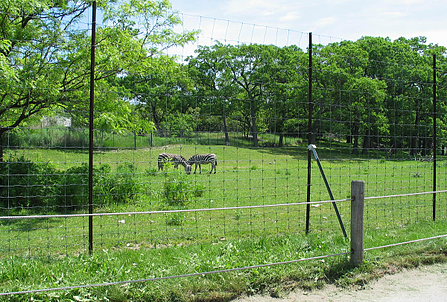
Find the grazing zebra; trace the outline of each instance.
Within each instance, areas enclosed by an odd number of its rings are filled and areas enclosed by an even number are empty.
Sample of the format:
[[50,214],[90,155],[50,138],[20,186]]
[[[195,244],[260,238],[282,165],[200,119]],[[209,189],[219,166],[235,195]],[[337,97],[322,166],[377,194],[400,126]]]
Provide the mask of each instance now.
[[188,160],[188,165],[189,163],[192,167],[193,163],[195,165],[195,169],[194,174],[196,173],[197,166],[199,166],[200,172],[201,174],[201,164],[211,164],[211,168],[210,175],[214,169],[214,173],[216,173],[217,160],[217,156],[214,154],[208,153],[210,154],[197,154],[193,156]]
[[183,165],[187,174],[190,174],[192,166],[187,162],[185,158],[180,155],[167,153],[160,153],[158,157],[158,170],[162,170],[163,172],[163,167],[166,162],[173,162],[175,168],[177,169],[179,164]]

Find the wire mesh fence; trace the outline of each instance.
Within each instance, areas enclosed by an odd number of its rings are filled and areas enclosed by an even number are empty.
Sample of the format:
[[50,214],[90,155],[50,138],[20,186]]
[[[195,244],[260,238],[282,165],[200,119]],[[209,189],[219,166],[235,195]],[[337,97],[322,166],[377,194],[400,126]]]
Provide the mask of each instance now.
[[[0,177],[1,228],[0,243],[1,257],[16,255],[27,257],[74,255],[88,251],[91,238],[95,250],[152,248],[162,246],[216,243],[245,238],[291,235],[303,236],[308,232],[341,233],[339,222],[331,204],[316,201],[329,201],[328,189],[308,147],[315,144],[329,185],[336,200],[350,199],[350,180],[358,179],[366,182],[367,196],[382,196],[434,191],[445,188],[445,49],[418,39],[400,40],[366,37],[354,42],[316,35],[317,43],[309,41],[312,34],[195,16],[181,15],[184,27],[190,25],[201,32],[193,46],[166,48],[162,54],[153,57],[147,69],[130,69],[97,83],[93,138],[94,157],[92,192],[94,204],[89,205],[89,132],[87,124],[88,109],[80,105],[87,101],[88,89],[83,87],[72,104],[29,121],[28,125],[9,129],[2,136],[2,159]],[[431,194],[368,200],[365,216],[366,229],[385,230],[446,217],[445,194]],[[205,161],[200,165],[189,159],[196,154],[216,154],[217,164]],[[349,230],[349,203],[339,201],[340,218]],[[29,93],[47,94],[51,87],[25,85],[20,88]],[[158,156],[163,153],[175,154],[183,158],[169,157],[166,163]],[[111,28],[110,23],[98,24],[104,30]],[[90,205],[96,215],[88,216]],[[97,44],[99,53],[106,42]]]

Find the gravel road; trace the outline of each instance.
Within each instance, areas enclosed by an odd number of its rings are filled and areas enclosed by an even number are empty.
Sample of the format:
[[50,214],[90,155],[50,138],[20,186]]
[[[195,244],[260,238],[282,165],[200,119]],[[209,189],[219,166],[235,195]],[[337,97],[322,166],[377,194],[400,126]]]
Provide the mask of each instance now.
[[291,293],[286,297],[282,298],[275,298],[264,296],[243,297],[235,300],[235,302],[295,302],[299,301],[314,302],[349,302],[353,301],[372,302],[378,301],[383,302],[443,302],[447,301],[447,263],[424,266],[416,269],[406,270],[393,275],[387,275],[367,285],[365,289],[355,291],[351,291],[344,289],[339,289],[332,285],[327,285],[324,289],[308,292],[298,290]]

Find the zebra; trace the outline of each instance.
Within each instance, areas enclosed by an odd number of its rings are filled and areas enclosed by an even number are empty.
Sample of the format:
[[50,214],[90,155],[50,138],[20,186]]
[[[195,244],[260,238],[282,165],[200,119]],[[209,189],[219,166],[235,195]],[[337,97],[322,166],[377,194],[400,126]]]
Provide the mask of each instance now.
[[201,164],[211,164],[211,168],[210,175],[214,169],[214,173],[216,173],[217,160],[217,156],[215,154],[209,153],[207,154],[197,154],[193,156],[187,161],[191,166],[192,168],[192,165],[195,165],[195,169],[194,174],[196,173],[197,167],[198,165],[201,173]]
[[183,156],[175,154],[165,153],[161,153],[158,157],[158,171],[162,170],[163,172],[163,167],[166,162],[173,162],[175,168],[177,169],[179,164],[183,165],[185,168],[185,172],[188,174],[192,173],[191,172],[191,166],[186,160]]

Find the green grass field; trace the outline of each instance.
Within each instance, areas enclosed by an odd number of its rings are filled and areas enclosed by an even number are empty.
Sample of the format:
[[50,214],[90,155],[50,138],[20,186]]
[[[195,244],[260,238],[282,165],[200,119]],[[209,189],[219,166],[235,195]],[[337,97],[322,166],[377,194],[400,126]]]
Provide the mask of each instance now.
[[[109,165],[115,168],[122,163],[131,163],[136,166],[135,178],[144,189],[127,204],[103,204],[100,196],[94,196],[95,212],[105,214],[93,218],[93,255],[88,255],[88,217],[82,217],[11,220],[0,220],[0,291],[4,292],[150,278],[210,271],[286,261],[303,258],[349,251],[349,241],[344,239],[331,203],[315,203],[310,206],[310,234],[305,233],[306,205],[302,204],[307,199],[307,146],[290,146],[282,148],[251,148],[247,146],[201,145],[177,144],[161,147],[130,149],[114,149],[94,154],[95,163]],[[104,301],[104,297],[116,301],[211,301],[213,296],[220,301],[226,301],[242,293],[279,290],[268,287],[288,280],[298,286],[312,288],[330,280],[346,280],[343,274],[354,274],[358,268],[349,268],[347,255],[324,261],[292,264],[267,268],[178,279],[44,293],[13,296],[18,300],[27,300],[31,297],[44,300],[72,299],[76,295],[87,301]],[[317,149],[335,199],[350,199],[350,181],[365,180],[367,197],[432,191],[433,163],[410,160],[387,160],[377,155],[366,157],[356,157],[327,145]],[[365,211],[365,248],[437,235],[445,233],[446,193],[438,193],[437,198],[437,222],[432,221],[432,194],[389,198],[367,199]],[[178,153],[187,158],[196,153],[215,153],[218,158],[217,174],[209,174],[210,166],[202,166],[202,174],[186,175],[181,165],[177,171],[168,165],[164,172],[157,172],[157,155],[162,152]],[[54,163],[61,170],[88,162],[88,153],[50,149],[22,149],[13,152],[34,161]],[[316,162],[312,160],[311,201],[316,202],[330,199]],[[443,157],[437,161],[437,187],[440,191],[446,187],[446,164]],[[350,225],[350,201],[342,201],[337,203],[348,234]],[[415,248],[415,252],[442,248],[446,241],[442,240]],[[368,268],[380,266],[381,262],[368,260],[364,265]],[[389,252],[370,253],[377,260]],[[165,192],[170,190],[177,190],[168,199]],[[30,215],[32,210],[13,214]],[[281,205],[277,206],[249,208],[262,205]],[[107,215],[107,213],[130,213],[120,215]],[[86,208],[76,213],[88,213]],[[133,212],[150,212],[141,215]]]

